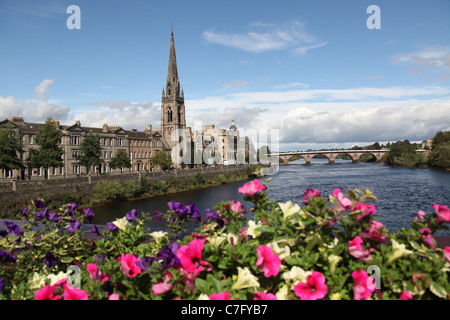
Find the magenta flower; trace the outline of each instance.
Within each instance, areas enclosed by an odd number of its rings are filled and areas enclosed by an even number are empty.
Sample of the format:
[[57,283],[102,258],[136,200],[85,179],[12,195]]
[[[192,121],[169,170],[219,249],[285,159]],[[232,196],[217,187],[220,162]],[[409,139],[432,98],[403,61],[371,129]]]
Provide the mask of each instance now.
[[364,261],[372,259],[371,255],[370,250],[364,250],[361,245],[363,241],[360,236],[356,236],[353,240],[349,241],[348,250],[349,250],[349,254],[360,260]]
[[59,295],[54,296],[55,287],[57,287],[55,285],[51,286],[50,285],[46,285],[42,289],[34,291],[35,295],[35,299],[38,300],[57,300],[61,299],[61,296]]
[[256,264],[264,273],[265,277],[276,276],[278,275],[281,264],[281,260],[278,255],[274,253],[270,247],[265,245],[257,247],[257,259]]
[[405,290],[404,289],[399,299],[400,300],[412,300],[413,296],[411,293]]
[[194,239],[187,245],[182,246],[177,250],[176,255],[180,262],[184,270],[185,270],[189,273],[194,273],[197,268],[198,264],[203,265],[208,265],[207,261],[201,261],[201,255],[204,247],[204,243],[200,240]]
[[262,190],[266,189],[266,186],[260,183],[261,182],[257,179],[254,179],[254,180],[248,183],[244,184],[244,186],[238,188],[238,192],[243,194],[251,198],[255,198],[258,192],[262,191]]
[[98,281],[105,282],[109,280],[109,276],[100,272],[97,265],[92,263],[89,263],[86,268],[87,271],[90,276],[94,281]]
[[266,293],[259,291],[254,296],[253,300],[277,300],[277,298],[274,294],[268,293]]
[[346,211],[346,210],[351,208],[352,204],[352,201],[349,199],[344,197],[343,193],[342,193],[340,188],[338,188],[334,190],[332,194],[337,199],[338,203],[338,210],[341,211]]
[[200,266],[193,271],[195,272],[188,272],[184,270],[182,273],[183,278],[182,281],[188,288],[188,290],[193,291],[194,291],[195,287],[194,282],[195,284],[195,280],[203,270],[204,269],[203,266]]
[[88,300],[88,296],[87,292],[81,289],[74,288],[70,289],[67,285],[65,285],[64,289],[64,300]]
[[173,275],[169,272],[167,272],[163,281],[163,282],[155,284],[152,285],[152,290],[154,295],[159,295],[169,291],[173,289],[171,288],[175,285],[167,283],[171,280],[172,276]]
[[229,298],[230,296],[229,292],[225,291],[226,292],[222,292],[215,294],[213,294],[209,295],[209,300],[237,300],[235,299],[231,299]]
[[450,222],[450,209],[445,205],[443,206],[433,203],[433,206],[438,217],[437,218],[435,221],[437,223],[446,222]]
[[428,228],[422,228],[420,232],[422,236],[422,240],[428,244],[431,248],[435,249],[434,240],[432,236],[431,230]]
[[417,215],[414,220],[414,222],[419,222],[423,221],[423,217],[425,216],[425,212],[421,211],[420,210],[417,214]]
[[319,272],[313,270],[312,274],[307,276],[306,282],[300,282],[294,286],[294,290],[295,294],[302,300],[318,300],[323,298],[327,293],[327,287],[325,283],[326,281],[325,277]]
[[114,293],[108,296],[108,300],[120,300],[120,294],[118,293]]
[[444,257],[448,260],[446,261],[450,262],[450,247],[447,246],[444,251]]
[[240,201],[231,200],[231,210],[235,212],[238,212],[243,211],[238,215],[240,216],[244,216],[246,212],[246,210],[244,206],[240,203]]
[[322,196],[321,192],[317,189],[313,190],[314,189],[307,188],[305,194],[304,192],[303,197],[306,199],[302,201],[305,205],[309,205],[309,199],[315,197],[320,197]]
[[383,232],[384,226],[381,222],[375,220],[371,220],[370,223],[370,229],[365,232],[361,233],[361,236],[366,239],[370,239],[379,242],[384,242],[386,238],[385,236],[381,234]]
[[120,255],[122,256],[117,259],[121,262],[121,266],[124,272],[127,276],[131,278],[135,277],[142,272],[138,265],[136,265],[136,261],[138,260],[135,255],[131,254],[122,254]]
[[353,286],[354,300],[368,299],[373,291],[375,291],[375,287],[376,287],[374,280],[370,277],[368,276],[367,272],[362,269],[358,270],[360,271],[354,271],[352,274],[353,282]]
[[373,215],[374,214],[376,210],[374,205],[368,205],[364,203],[358,203],[358,204],[354,206],[351,210],[352,211],[358,211],[356,210],[362,211],[362,213],[356,217],[356,221],[360,221],[362,219],[367,216]]

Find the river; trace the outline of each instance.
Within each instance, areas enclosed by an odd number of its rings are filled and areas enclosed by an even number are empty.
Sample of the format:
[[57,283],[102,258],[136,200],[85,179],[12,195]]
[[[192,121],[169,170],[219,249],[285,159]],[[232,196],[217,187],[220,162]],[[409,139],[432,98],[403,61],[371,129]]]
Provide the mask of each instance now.
[[[348,188],[370,189],[379,200],[375,204],[377,218],[391,231],[397,231],[403,227],[409,227],[417,212],[421,210],[428,214],[434,213],[433,203],[450,206],[450,172],[432,169],[399,167],[395,168],[381,164],[363,162],[356,164],[346,160],[336,159],[336,164],[330,165],[327,159],[313,159],[312,165],[305,165],[304,159],[291,162],[288,166],[280,165],[277,175],[263,177],[261,181],[270,177],[274,179],[267,183],[269,198],[281,202],[292,201],[298,203],[302,206],[302,195],[307,188],[318,189],[326,196],[332,193],[335,188],[341,188],[344,192]],[[243,201],[243,196],[237,192],[239,187],[243,185],[246,181],[193,191],[189,191],[145,199],[117,203],[94,208],[95,215],[93,223],[102,224],[122,217],[130,210],[135,209],[139,212],[153,212],[158,209],[167,210],[167,202],[174,200],[186,204],[190,201],[194,202],[199,208],[203,215],[206,208],[211,208],[222,201],[233,200]],[[435,235],[443,235],[450,236],[450,230],[441,230]],[[251,209],[251,204],[243,203],[247,209]]]

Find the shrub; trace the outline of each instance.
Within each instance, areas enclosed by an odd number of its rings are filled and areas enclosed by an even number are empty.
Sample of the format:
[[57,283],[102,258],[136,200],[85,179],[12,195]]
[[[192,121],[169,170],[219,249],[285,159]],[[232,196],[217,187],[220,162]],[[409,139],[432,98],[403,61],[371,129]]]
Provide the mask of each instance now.
[[113,181],[105,182],[107,181],[102,181],[95,186],[92,195],[92,201],[102,203],[112,202],[123,198],[123,189],[121,184],[117,181]]

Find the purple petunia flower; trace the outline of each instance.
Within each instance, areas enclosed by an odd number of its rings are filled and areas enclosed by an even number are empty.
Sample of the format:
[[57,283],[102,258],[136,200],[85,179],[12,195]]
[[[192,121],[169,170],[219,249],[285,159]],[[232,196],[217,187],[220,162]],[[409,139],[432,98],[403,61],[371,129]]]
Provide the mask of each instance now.
[[14,255],[9,252],[4,251],[0,251],[0,262],[11,262],[15,263],[16,261],[16,259]]
[[47,253],[43,261],[48,267],[53,267],[55,264],[55,259],[54,255],[50,252],[47,252]]
[[67,231],[72,232],[74,232],[75,233],[77,229],[79,229],[81,225],[81,222],[77,221],[73,222],[71,222],[69,226],[68,228],[67,226]]
[[149,268],[152,264],[155,259],[154,257],[144,257],[146,258],[142,258],[136,261],[136,265],[140,267],[143,270],[147,272],[150,272]]
[[118,228],[116,225],[111,222],[108,222],[107,225],[108,229],[111,231],[117,230]]
[[2,289],[2,288],[6,281],[4,279],[0,278],[0,293]]
[[49,212],[48,214],[48,218],[49,220],[54,222],[58,222],[61,218],[57,213],[53,212]]
[[38,208],[44,208],[45,206],[44,202],[40,200],[35,200],[34,203],[35,207]]
[[87,216],[87,219],[86,219],[89,224],[92,220],[92,219],[95,215],[95,214],[93,210],[89,208],[84,208],[86,209],[83,209],[84,214]]
[[136,220],[136,209],[134,209],[126,213],[126,217],[128,221],[132,221]]
[[92,233],[98,236],[100,236],[100,232],[97,226],[95,225],[93,225],[91,232]]
[[185,206],[182,204],[174,200],[167,203],[167,204],[170,210],[176,213],[178,217],[183,217],[184,215],[188,215],[190,212],[190,208]]
[[68,205],[67,206],[68,211],[67,215],[74,215],[75,213],[75,209],[80,205],[74,204],[76,203],[72,203]]
[[199,211],[198,207],[192,202],[189,202],[189,207],[188,205],[189,211],[189,215],[193,218],[195,218],[200,221],[202,220],[202,218]]
[[21,232],[19,227],[14,223],[9,221],[3,221],[3,223],[9,232],[8,235],[12,235],[13,234],[17,236],[18,237],[20,237]]
[[157,253],[156,257],[159,261],[159,259],[163,259],[163,269],[166,269],[178,266],[181,262],[180,261],[176,255],[176,253],[180,245],[176,242],[162,247],[162,249]]
[[26,219],[28,217],[26,213],[28,212],[29,208],[27,205],[25,208],[19,211],[21,214],[25,216]]
[[218,227],[220,228],[221,227],[224,225],[224,221],[221,216],[216,213],[213,212],[209,209],[205,209],[206,213],[206,215],[205,222],[212,221],[212,222],[216,222]]

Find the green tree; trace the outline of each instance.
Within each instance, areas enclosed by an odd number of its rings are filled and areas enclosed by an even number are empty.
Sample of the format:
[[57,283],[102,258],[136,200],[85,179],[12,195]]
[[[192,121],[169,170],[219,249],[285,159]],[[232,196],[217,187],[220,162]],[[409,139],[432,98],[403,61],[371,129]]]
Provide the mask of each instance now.
[[77,158],[79,164],[85,167],[88,175],[89,175],[91,165],[92,166],[98,166],[102,165],[103,161],[101,157],[102,148],[100,144],[100,138],[98,134],[93,134],[91,131],[83,140],[80,145],[81,153]]
[[450,168],[450,131],[444,131],[446,132],[439,131],[433,139],[432,150],[428,157],[428,164],[434,167],[447,169]]
[[16,132],[15,132],[10,128],[0,129],[0,167],[4,174],[6,170],[19,169],[23,169],[24,166],[18,155],[23,152],[22,143]]
[[405,141],[400,141],[392,145],[386,159],[387,164],[391,165],[406,166],[419,166],[423,165],[425,161],[423,155],[417,152],[416,151],[416,147],[414,144],[410,144],[408,140],[403,140]]
[[53,167],[62,167],[64,164],[62,157],[64,151],[61,147],[61,139],[62,135],[58,128],[56,127],[51,118],[50,118],[45,122],[44,126],[39,129],[35,137],[38,148],[29,150],[28,165],[35,168],[44,168],[44,175],[47,180],[48,177],[48,168]]
[[120,168],[121,173],[122,175],[123,169],[124,168],[131,168],[131,162],[130,158],[127,153],[124,149],[120,149],[111,159],[109,163],[109,166],[113,169]]
[[441,131],[437,133],[436,134],[433,138],[432,149],[432,150],[436,147],[445,143],[450,142],[450,131]]
[[165,170],[169,169],[172,164],[171,156],[170,155],[165,153],[165,152],[161,150],[157,152],[151,157],[150,162],[151,168],[158,167],[159,167],[163,170]]

